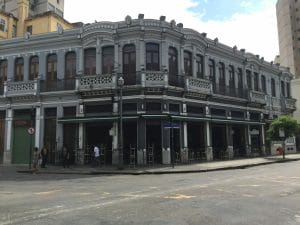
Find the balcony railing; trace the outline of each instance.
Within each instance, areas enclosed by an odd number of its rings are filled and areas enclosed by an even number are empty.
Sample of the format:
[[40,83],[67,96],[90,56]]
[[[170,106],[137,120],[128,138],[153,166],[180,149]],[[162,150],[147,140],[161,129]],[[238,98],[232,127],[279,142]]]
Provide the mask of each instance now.
[[169,75],[168,80],[169,86],[172,86],[184,88],[185,84],[185,76],[175,75]]
[[246,99],[248,99],[248,90],[246,89],[239,88],[235,88],[230,86],[226,86],[214,84],[212,84],[213,89],[213,93],[216,94],[223,95],[231,97]]
[[82,76],[77,78],[78,86],[78,90],[81,91],[97,90],[108,89],[112,89],[116,87],[116,76],[114,75],[109,75],[111,74],[107,75],[102,75],[86,76]]
[[198,92],[208,94],[212,93],[211,92],[211,82],[209,80],[196,78],[194,77],[186,77],[185,82],[185,86],[187,91]]
[[158,71],[145,71],[147,72],[142,72],[141,75],[142,86],[145,87],[166,87],[168,83],[168,75],[169,74]]
[[4,85],[4,91],[3,91],[5,96],[10,97],[21,96],[36,95],[38,91],[38,80],[33,80],[35,81],[23,81],[15,82],[7,81]]
[[267,102],[266,98],[266,94],[263,92],[251,90],[250,93],[250,102],[261,104],[265,105]]
[[49,92],[60,91],[75,90],[75,78],[71,78],[73,79],[60,79],[52,81],[40,80],[40,91],[43,92]]
[[285,101],[285,105],[288,110],[296,110],[296,99],[290,98],[286,98]]
[[271,99],[272,107],[276,108],[280,108],[281,106],[281,99],[276,97],[271,97]]

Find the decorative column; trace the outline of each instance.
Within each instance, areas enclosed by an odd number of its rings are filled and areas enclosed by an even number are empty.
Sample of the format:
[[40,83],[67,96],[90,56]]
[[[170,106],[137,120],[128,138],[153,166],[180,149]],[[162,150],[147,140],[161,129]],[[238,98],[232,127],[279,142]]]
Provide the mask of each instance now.
[[65,77],[65,51],[61,50],[58,50],[57,53],[57,71],[59,71],[59,73],[57,73],[57,78],[60,79],[64,79]]
[[233,144],[232,129],[232,125],[230,124],[226,124],[226,133],[227,145],[227,149],[226,151],[228,155],[228,159],[232,159],[234,157]]
[[183,134],[182,133],[183,139],[183,145],[181,149],[181,162],[186,163],[188,163],[188,137],[187,122],[182,122],[182,126]]
[[197,73],[196,62],[196,49],[194,45],[192,48],[193,49],[192,52],[192,75],[193,77],[197,77]]
[[[85,153],[84,144],[84,125],[83,123],[79,123],[78,128],[78,150],[77,155],[78,153],[78,157],[79,155],[77,164],[78,163],[82,165],[84,164],[84,151]],[[84,117],[84,105],[82,103],[78,103],[76,111],[77,113],[76,117]]]
[[185,75],[184,66],[184,47],[181,43],[180,47],[179,56],[179,62],[178,64],[179,68],[178,70],[180,74],[178,75]]
[[[57,123],[56,130],[56,139],[57,145],[55,161],[58,162],[59,162],[60,158],[59,155],[62,150],[63,146],[63,124],[61,123]],[[57,119],[63,117],[63,109],[62,105],[58,105],[57,110]]]
[[[213,159],[213,151],[211,139],[211,122],[209,121],[205,121],[205,145],[206,157],[207,161],[212,161]],[[205,109],[205,113],[207,118],[211,118],[211,116],[209,106],[206,106]]]
[[13,120],[13,110],[9,108],[6,112],[5,127],[5,146],[3,158],[3,164],[11,164],[12,154],[12,145],[11,147],[12,142],[12,138]]
[[36,115],[35,120],[35,146],[33,147],[38,147],[36,148],[40,149],[42,148],[41,141],[41,121],[43,118],[41,107],[39,107],[39,106],[35,108]]
[[[147,161],[146,148],[146,121],[144,118],[140,118],[138,121],[138,125],[137,129],[138,133],[138,140],[137,157],[137,164],[140,165],[146,165]],[[164,152],[162,155],[163,161],[163,165],[164,163]]]
[[137,56],[137,63],[136,67],[137,66],[136,70],[139,71],[140,71],[146,67],[145,64],[146,60],[145,57],[146,59],[145,53],[146,55],[145,43],[143,38],[140,38],[138,43]]
[[265,128],[263,124],[261,126],[261,132],[260,130],[261,138],[261,151],[263,156],[267,155],[266,154],[265,143]]
[[29,62],[30,64],[29,60],[30,56],[26,55],[23,57],[24,61],[24,81],[28,81],[29,79],[29,65],[30,67]]
[[251,134],[250,125],[246,125],[246,133],[245,131],[247,143],[246,149],[246,153],[248,157],[251,156]]
[[82,48],[77,48],[76,51],[76,55],[77,57],[76,62],[77,60],[76,66],[76,70],[77,74],[83,74],[84,72],[84,49]]
[[120,69],[119,66],[119,44],[120,43],[116,42],[114,44],[114,70],[116,73],[120,72],[119,69]]
[[100,38],[97,38],[96,53],[96,74],[101,74],[102,72],[102,55],[101,40]]
[[209,57],[206,52],[204,55],[204,69],[203,67],[204,71],[204,78],[208,79],[209,81],[210,77],[209,62]]
[[168,48],[167,43],[165,39],[164,38],[161,42],[161,57],[162,55],[161,60],[161,68],[162,66],[161,70],[163,71],[168,70]]

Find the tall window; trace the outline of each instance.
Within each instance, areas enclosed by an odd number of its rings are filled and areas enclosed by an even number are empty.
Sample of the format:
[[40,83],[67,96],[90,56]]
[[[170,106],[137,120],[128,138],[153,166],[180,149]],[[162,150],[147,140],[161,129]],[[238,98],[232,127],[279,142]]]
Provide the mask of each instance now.
[[238,68],[238,75],[237,73],[238,77],[238,89],[243,89],[243,72],[241,68]]
[[247,88],[250,90],[252,90],[252,84],[251,71],[250,70],[246,70],[246,74]]
[[219,65],[218,70],[219,68],[219,85],[221,86],[225,86],[225,67],[224,63],[220,62]]
[[210,78],[214,84],[215,82],[215,61],[213,59],[209,59],[208,65],[209,67],[209,74]]
[[5,31],[5,27],[6,23],[4,19],[0,19],[0,29],[1,31]]
[[72,51],[73,52],[68,52],[65,56],[65,78],[67,79],[71,79],[75,77],[76,75],[76,53]]
[[168,53],[169,59],[169,83],[172,85],[176,85],[177,83],[177,79],[176,81],[178,74],[178,57],[176,48],[172,47],[169,47]]
[[204,74],[204,66],[203,68],[204,62],[204,57],[201,55],[197,54],[196,57],[196,74],[198,78],[203,78]]
[[136,84],[136,50],[134,45],[132,44],[128,44],[130,45],[125,45],[123,48],[123,67],[124,81],[125,85],[132,85]]
[[146,70],[154,71],[158,71],[160,70],[159,55],[159,45],[154,43],[147,43],[146,46]]
[[37,78],[38,77],[39,69],[39,60],[38,56],[34,56],[30,58],[29,74],[29,80],[33,80]]
[[56,81],[57,79],[57,55],[55,54],[50,54],[52,55],[48,55],[47,60],[47,81]]
[[229,85],[231,89],[234,89],[235,87],[235,79],[234,68],[231,64],[229,67]]
[[285,96],[285,82],[283,81],[281,81],[281,94],[284,98]]
[[290,92],[290,83],[288,82],[286,83],[287,93],[287,98],[290,98],[291,97]]
[[272,96],[275,97],[276,97],[276,91],[275,80],[273,77],[271,80],[271,88]]
[[188,51],[184,51],[184,67],[185,75],[191,76],[193,75],[192,72],[192,54],[189,52]]
[[96,50],[95,48],[91,48],[89,49],[85,49],[84,54],[84,71],[85,75],[95,75],[96,73]]
[[102,74],[111,74],[113,73],[114,65],[114,47],[112,46],[102,47]]
[[255,91],[259,91],[259,78],[258,73],[255,73],[254,71],[254,89]]
[[261,84],[262,92],[266,93],[266,79],[264,75],[262,75],[261,78]]
[[17,58],[15,61],[15,72],[14,81],[23,81],[24,73],[24,59],[22,58]]
[[7,80],[7,60],[1,60],[0,63],[0,85],[4,83],[3,82]]

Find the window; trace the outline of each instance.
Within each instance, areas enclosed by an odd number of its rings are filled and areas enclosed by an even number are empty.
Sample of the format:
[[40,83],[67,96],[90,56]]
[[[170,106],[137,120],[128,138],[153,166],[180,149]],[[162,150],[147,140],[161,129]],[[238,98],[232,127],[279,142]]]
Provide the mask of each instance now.
[[285,96],[285,82],[283,81],[281,81],[281,94],[284,98]]
[[255,91],[259,91],[259,78],[258,73],[254,72],[254,89]]
[[5,31],[5,29],[6,21],[4,19],[0,19],[0,29],[1,31]]
[[246,70],[246,76],[247,86],[249,90],[252,90],[252,84],[251,71],[250,70]]
[[209,74],[211,81],[212,79],[213,85],[215,82],[215,63],[213,59],[209,59],[208,65],[209,67]]
[[32,26],[27,26],[26,31],[31,34],[32,34]]
[[16,30],[17,32],[17,28],[16,25],[13,25],[12,33],[12,37],[16,37],[16,33],[17,33]]
[[39,69],[39,60],[38,56],[34,56],[30,58],[29,73],[29,80],[33,80],[37,78],[38,77]]
[[204,67],[203,69],[204,62],[204,57],[201,55],[197,54],[196,57],[196,74],[198,78],[203,78],[204,76]]
[[225,86],[225,67],[224,63],[220,62],[219,65],[218,70],[219,68],[219,85],[221,86]]
[[7,80],[7,60],[1,60],[0,63],[0,85],[4,83],[3,82]]
[[276,90],[275,81],[273,77],[271,80],[271,88],[272,96],[275,97],[276,97]]
[[130,45],[125,45],[123,48],[123,74],[124,84],[127,85],[132,85],[136,84],[136,50],[134,45],[132,44],[128,44]]
[[95,75],[96,73],[96,49],[94,48],[90,48],[92,49],[85,49],[84,54],[84,71],[85,75]]
[[111,74],[113,73],[114,65],[114,48],[113,46],[109,46],[107,47],[103,47],[102,50],[102,74]]
[[234,68],[231,64],[229,67],[229,85],[231,89],[234,89],[235,87],[235,79],[234,75],[235,76],[234,72]]
[[146,70],[154,71],[158,71],[160,70],[159,55],[159,45],[154,43],[147,43],[146,46]]
[[177,52],[176,48],[172,47],[169,47],[168,55],[169,57],[169,75],[172,76],[177,76],[178,74],[178,63]]
[[266,93],[266,79],[264,75],[262,75],[261,78],[261,86],[262,92]]
[[24,73],[24,62],[23,58],[17,58],[15,61],[15,72],[14,81],[23,81]]
[[192,70],[192,54],[190,52],[186,51],[184,51],[184,67],[185,75],[190,76],[192,76],[193,75]]
[[243,89],[243,72],[241,68],[238,68],[238,89]]
[[67,79],[71,79],[75,78],[76,74],[76,53],[72,51],[73,52],[68,52],[65,57],[65,78]]
[[287,94],[287,98],[290,98],[291,97],[290,92],[290,84],[288,81],[286,84]]
[[56,81],[57,79],[57,55],[55,54],[50,54],[52,55],[48,55],[47,60],[47,81]]

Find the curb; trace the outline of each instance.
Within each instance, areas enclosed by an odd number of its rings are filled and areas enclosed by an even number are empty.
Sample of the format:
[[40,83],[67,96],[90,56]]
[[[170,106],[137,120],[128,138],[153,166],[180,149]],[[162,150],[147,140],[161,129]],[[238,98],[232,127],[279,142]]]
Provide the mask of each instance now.
[[[298,161],[300,160],[300,158],[296,158],[298,159],[280,159],[272,161],[259,163],[248,164],[244,165],[230,166],[207,169],[189,170],[179,170],[171,171],[173,170],[163,171],[147,171],[147,170],[128,172],[130,171],[82,171],[84,172],[76,171],[38,171],[37,174],[60,174],[81,175],[152,175],[173,174],[194,173],[201,173],[218,171],[227,170],[241,169],[245,169],[253,167],[266,165],[278,163],[285,163],[289,162]],[[18,173],[32,173],[32,171],[28,170],[19,170]]]

